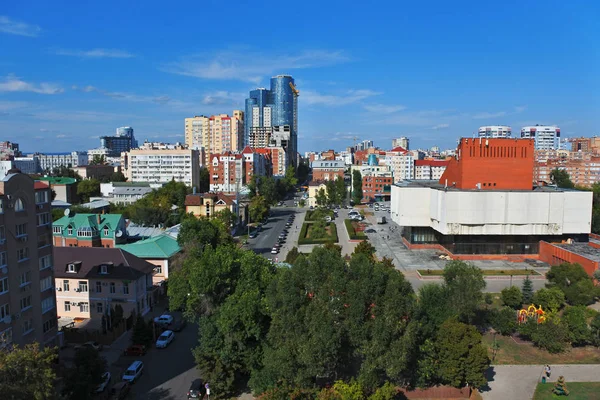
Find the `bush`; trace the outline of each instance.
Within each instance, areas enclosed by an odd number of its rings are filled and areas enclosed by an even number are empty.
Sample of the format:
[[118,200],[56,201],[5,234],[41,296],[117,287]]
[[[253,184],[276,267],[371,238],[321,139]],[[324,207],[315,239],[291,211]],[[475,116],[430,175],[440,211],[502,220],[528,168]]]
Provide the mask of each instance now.
[[522,306],[523,296],[521,290],[515,286],[510,286],[512,287],[504,288],[501,292],[501,297],[503,304],[514,309],[518,309]]
[[494,330],[495,330],[502,335],[508,336],[515,332],[517,328],[517,318],[516,311],[509,307],[504,307],[501,309],[493,312],[491,316],[491,324]]
[[571,342],[575,345],[587,345],[591,340],[591,332],[587,322],[586,306],[573,306],[565,308],[562,319],[562,322],[567,326]]
[[321,208],[306,212],[305,221],[309,221],[311,222],[320,220],[324,220],[325,217],[329,216],[332,218],[334,217],[334,213],[333,210]]
[[361,231],[357,232],[354,227],[353,224],[353,220],[349,219],[345,219],[344,222],[350,240],[363,240],[367,238],[365,234]]
[[317,239],[315,238],[306,238],[309,226],[313,224],[309,223],[304,223],[301,228],[300,235],[298,241],[298,245],[311,244],[324,244],[330,242],[334,242],[332,243],[338,242],[338,238],[336,226],[334,223],[328,224],[330,230],[330,234],[322,238]]
[[565,301],[565,296],[563,292],[557,287],[553,287],[551,288],[543,288],[537,291],[534,295],[533,299],[533,303],[540,307],[540,305],[546,310],[556,312],[561,308]]
[[569,338],[569,333],[567,327],[556,320],[548,320],[547,322],[538,324],[531,336],[531,340],[536,346],[546,350],[551,353],[559,353],[565,351]]

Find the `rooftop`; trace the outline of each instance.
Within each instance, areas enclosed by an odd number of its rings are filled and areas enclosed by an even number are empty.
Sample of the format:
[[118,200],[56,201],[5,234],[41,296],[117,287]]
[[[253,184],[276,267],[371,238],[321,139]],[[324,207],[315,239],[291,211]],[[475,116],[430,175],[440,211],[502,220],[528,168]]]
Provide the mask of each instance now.
[[[96,278],[119,279],[137,279],[143,275],[152,273],[154,265],[123,250],[118,248],[78,247],[54,247],[54,253],[55,277],[60,278]],[[67,265],[72,263],[81,263],[76,273],[66,271]],[[108,274],[102,274],[99,267],[104,264],[109,266]]]
[[77,183],[75,178],[65,177],[42,177],[38,180],[47,182],[52,185],[60,185],[73,184]]
[[446,187],[437,180],[405,180],[394,184],[394,186],[403,187],[417,187],[430,188],[438,190],[442,190],[462,192],[487,192],[485,191],[494,192],[575,192],[579,191],[575,189],[559,188],[555,186],[532,186],[532,190],[512,189],[501,189],[487,190],[484,186],[480,189],[472,188],[474,189],[460,189],[449,185]]
[[562,243],[560,244],[553,244],[556,246],[571,252],[582,256],[588,259],[596,262],[600,262],[600,249],[592,247],[587,243]]
[[178,244],[176,239],[166,234],[161,234],[150,238],[129,244],[117,246],[120,248],[138,257],[143,258],[167,259],[179,252],[181,249]]

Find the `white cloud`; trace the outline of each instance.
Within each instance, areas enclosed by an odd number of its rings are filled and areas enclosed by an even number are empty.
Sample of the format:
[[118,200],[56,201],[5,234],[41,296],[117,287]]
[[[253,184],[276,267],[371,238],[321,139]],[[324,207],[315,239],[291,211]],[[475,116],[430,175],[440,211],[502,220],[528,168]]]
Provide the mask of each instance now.
[[318,104],[332,106],[338,106],[345,105],[357,102],[373,96],[379,95],[381,93],[366,89],[362,89],[358,90],[350,90],[342,95],[327,95],[312,91],[303,91],[301,94],[302,98],[302,102],[310,105],[314,105]]
[[39,84],[28,83],[13,75],[8,75],[10,76],[5,77],[4,82],[0,82],[0,92],[31,92],[41,94],[58,94],[64,92],[62,88],[56,84],[43,82]]
[[202,100],[202,104],[207,105],[218,105],[239,104],[243,102],[247,94],[241,93],[235,93],[224,91],[216,91],[216,92],[205,94]]
[[60,134],[55,136],[57,137],[56,138],[65,138],[68,136],[64,134]]
[[471,115],[473,119],[486,119],[497,118],[502,117],[507,115],[507,112],[503,111],[498,111],[500,112],[482,112]]
[[178,62],[168,64],[162,69],[166,72],[207,79],[228,80],[237,80],[257,83],[267,76],[293,69],[302,69],[328,66],[348,61],[348,57],[341,51],[312,50],[293,55],[289,54],[269,54],[254,52],[226,51],[220,52],[214,55],[198,55],[193,57],[185,58]]
[[445,129],[450,127],[450,124],[446,123],[440,123],[442,124],[438,124],[432,127],[431,129],[436,130]]
[[395,105],[373,104],[369,104],[371,105],[366,105],[365,104],[364,109],[370,112],[385,114],[389,114],[405,110],[406,108],[405,106],[401,105]]
[[40,34],[41,30],[39,26],[18,21],[13,20],[6,16],[0,16],[0,32],[16,35],[23,36],[32,37],[36,37]]
[[96,48],[98,49],[86,50],[80,50],[58,49],[53,52],[57,55],[67,56],[71,56],[83,58],[131,58],[136,56],[129,52],[123,50],[113,49],[108,49]]
[[513,109],[515,109],[515,113],[520,113],[526,110],[527,108],[527,106],[517,106]]
[[74,85],[71,88],[74,90],[80,91],[86,93],[97,93],[107,97],[135,102],[151,102],[159,104],[165,104],[170,102],[171,98],[165,95],[155,96],[142,96],[128,93],[120,92],[112,92],[101,89],[90,85],[81,87]]

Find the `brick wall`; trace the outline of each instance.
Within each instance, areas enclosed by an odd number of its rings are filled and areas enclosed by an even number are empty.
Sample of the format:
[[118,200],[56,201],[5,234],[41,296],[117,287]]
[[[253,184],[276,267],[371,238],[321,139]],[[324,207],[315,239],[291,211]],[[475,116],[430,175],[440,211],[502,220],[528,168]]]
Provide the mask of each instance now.
[[563,248],[554,245],[544,241],[540,241],[539,259],[551,265],[558,265],[564,262],[580,264],[591,277],[594,271],[598,269],[599,263],[586,258],[580,255]]

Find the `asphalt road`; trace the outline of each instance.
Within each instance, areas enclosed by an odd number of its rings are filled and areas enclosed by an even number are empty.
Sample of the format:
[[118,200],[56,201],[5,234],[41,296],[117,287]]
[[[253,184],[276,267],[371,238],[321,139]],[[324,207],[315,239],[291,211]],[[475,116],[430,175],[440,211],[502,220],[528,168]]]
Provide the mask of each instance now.
[[271,207],[271,216],[266,224],[264,224],[261,231],[256,238],[248,239],[248,248],[252,249],[255,253],[259,254],[269,259],[272,259],[276,257],[280,258],[279,255],[271,254],[271,251],[274,245],[277,241],[279,235],[285,227],[285,225],[290,215],[296,214],[297,209],[293,205],[293,200],[285,201],[286,205],[285,207]]
[[166,349],[151,348],[145,356],[139,357],[132,357],[122,356],[117,363],[111,370],[113,377],[113,383],[121,381],[121,372],[136,359],[144,362],[144,371],[140,379],[132,385],[131,395],[127,399],[146,400],[166,400],[185,399],[190,385],[195,379],[199,379],[199,375],[196,369],[192,351],[198,342],[197,325],[188,323],[186,327],[180,332],[176,332],[174,341]]

